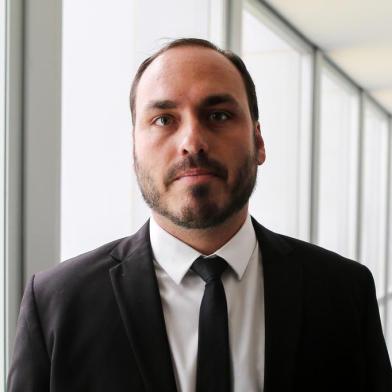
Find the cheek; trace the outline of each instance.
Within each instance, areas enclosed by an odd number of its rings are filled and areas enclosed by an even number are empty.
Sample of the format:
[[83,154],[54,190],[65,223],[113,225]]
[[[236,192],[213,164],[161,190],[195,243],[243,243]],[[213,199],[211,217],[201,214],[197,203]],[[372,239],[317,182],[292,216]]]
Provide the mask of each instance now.
[[149,175],[153,175],[153,169],[158,159],[158,155],[154,148],[152,144],[148,139],[141,137],[136,136],[134,139],[133,155],[140,169],[149,172]]
[[148,143],[148,139],[144,137],[138,132],[137,131],[134,135],[133,140],[133,149],[134,153],[139,160],[143,160],[143,158],[146,154],[150,148],[149,149]]
[[164,185],[164,180],[167,170],[167,166],[162,160],[162,156],[156,152],[151,150],[148,146],[137,144],[134,151],[134,159],[136,164],[135,169],[139,174],[145,178],[149,178],[154,183],[157,188],[161,189]]
[[170,148],[172,147],[173,141],[167,137],[163,134],[157,131],[147,129],[143,129],[136,132],[134,139],[135,152],[138,157],[144,156],[148,159],[153,161],[160,160],[162,161],[169,153]]
[[240,171],[244,169],[244,166],[257,166],[256,157],[256,153],[255,148],[253,145],[246,147],[243,145],[237,145],[235,148],[231,150],[231,154],[226,162],[226,166],[229,171],[229,182],[232,184],[238,182],[238,176]]

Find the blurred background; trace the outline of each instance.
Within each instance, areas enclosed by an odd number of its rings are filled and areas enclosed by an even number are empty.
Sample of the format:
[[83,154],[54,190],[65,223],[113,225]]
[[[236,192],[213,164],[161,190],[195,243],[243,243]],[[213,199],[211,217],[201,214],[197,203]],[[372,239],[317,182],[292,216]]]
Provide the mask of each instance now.
[[268,158],[259,171],[257,188],[251,199],[251,212],[262,224],[275,231],[315,243],[367,265],[374,275],[384,332],[390,352],[392,348],[392,207],[391,203],[392,175],[392,2],[388,0],[268,0],[57,0],[0,0],[0,391],[4,387],[21,297],[26,281],[33,273],[136,231],[150,215],[141,198],[133,172],[131,126],[128,98],[131,81],[140,62],[170,39],[181,37],[206,38],[241,55],[255,80],[259,102],[261,127]]

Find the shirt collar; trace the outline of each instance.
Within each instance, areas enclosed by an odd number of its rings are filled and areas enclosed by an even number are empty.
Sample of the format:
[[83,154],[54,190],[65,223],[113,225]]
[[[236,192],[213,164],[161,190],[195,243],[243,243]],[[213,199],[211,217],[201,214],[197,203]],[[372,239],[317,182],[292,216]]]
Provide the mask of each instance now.
[[[202,254],[170,234],[160,227],[156,222],[152,216],[150,222],[150,239],[153,253],[155,260],[176,283],[180,284],[182,280],[190,268],[194,260]],[[230,240],[213,254],[224,258],[237,275],[238,279],[241,279],[246,269],[257,242],[255,232],[252,224],[250,215],[248,215],[244,223],[240,229]]]

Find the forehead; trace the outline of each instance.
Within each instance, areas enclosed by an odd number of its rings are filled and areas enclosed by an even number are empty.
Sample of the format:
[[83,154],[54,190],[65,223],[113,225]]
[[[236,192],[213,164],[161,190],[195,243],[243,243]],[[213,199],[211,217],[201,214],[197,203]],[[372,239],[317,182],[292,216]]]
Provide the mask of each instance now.
[[176,101],[187,100],[195,101],[209,95],[220,94],[230,94],[240,103],[247,104],[247,99],[244,82],[238,70],[226,57],[212,49],[201,47],[187,46],[169,49],[153,61],[144,72],[138,84],[136,95],[136,112],[143,109],[151,100],[167,99]]

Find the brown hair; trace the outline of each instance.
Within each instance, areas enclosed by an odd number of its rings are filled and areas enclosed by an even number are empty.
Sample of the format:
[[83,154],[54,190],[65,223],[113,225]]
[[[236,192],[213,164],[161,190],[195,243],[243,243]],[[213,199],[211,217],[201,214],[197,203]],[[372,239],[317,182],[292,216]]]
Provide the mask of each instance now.
[[253,121],[257,121],[259,117],[258,105],[255,87],[254,83],[244,63],[240,57],[231,51],[221,49],[209,41],[207,40],[196,38],[180,38],[170,42],[142,62],[137,71],[132,83],[130,94],[130,105],[132,117],[132,122],[134,125],[136,116],[135,109],[135,104],[138,84],[144,72],[151,63],[159,56],[170,49],[182,46],[198,46],[212,49],[226,57],[236,68],[240,73],[245,86],[251,117]]

